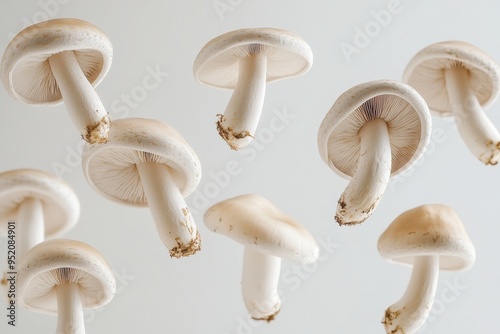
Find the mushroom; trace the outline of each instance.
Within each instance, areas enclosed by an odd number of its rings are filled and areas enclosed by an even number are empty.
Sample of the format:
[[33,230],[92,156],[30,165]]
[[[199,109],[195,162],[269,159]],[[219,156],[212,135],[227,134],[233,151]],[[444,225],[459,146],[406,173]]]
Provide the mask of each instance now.
[[366,220],[377,206],[385,191],[390,177],[398,175],[410,168],[423,153],[427,146],[430,138],[431,118],[427,107],[421,96],[411,87],[403,83],[387,80],[377,80],[356,85],[340,95],[324,118],[319,128],[317,141],[320,155],[323,160],[334,172],[347,179],[352,178],[338,201],[335,219],[340,226],[359,224]]
[[386,310],[383,322],[387,333],[415,333],[424,323],[428,316],[434,300],[438,279],[439,270],[459,271],[469,269],[475,261],[475,250],[462,222],[453,209],[441,204],[427,204],[408,210],[397,217],[383,233],[378,240],[378,250],[383,257],[391,261],[413,265],[413,271],[408,287],[402,298]]
[[242,294],[247,309],[253,319],[271,321],[281,309],[281,301],[277,291],[281,265],[281,257],[304,264],[316,262],[319,254],[319,248],[315,240],[308,231],[292,218],[286,215],[265,198],[254,194],[245,194],[219,202],[208,209],[204,215],[204,223],[211,230],[229,237],[245,246],[244,251],[242,281]]
[[184,198],[193,192],[199,183],[201,176],[201,164],[196,154],[177,131],[168,125],[157,120],[136,118],[115,120],[110,129],[108,142],[97,145],[86,144],[83,150],[82,161],[85,177],[93,189],[105,197],[128,205],[149,206],[160,238],[170,251],[170,256],[178,258],[191,255],[200,250],[200,236]]
[[262,111],[264,100],[266,84],[280,79],[302,75],[308,71],[312,65],[313,57],[310,47],[304,40],[295,34],[281,29],[269,28],[245,28],[226,33],[211,40],[201,49],[194,62],[193,70],[195,79],[200,83],[224,89],[235,89],[223,115],[218,114],[217,129],[219,134],[233,150],[238,150],[246,147],[254,136]]
[[75,226],[79,218],[80,212],[80,204],[76,194],[66,182],[44,171],[31,169],[18,169],[0,173],[0,222],[0,233],[7,236],[7,222],[15,222],[16,258],[20,259],[27,251],[37,244],[47,239],[53,238],[66,232]]
[[106,261],[96,249],[82,242],[64,239],[54,239],[39,244],[30,250],[22,260],[18,269],[18,303],[27,309],[42,313],[57,315],[57,334],[85,334],[83,308],[97,308],[106,304],[113,298],[116,290],[116,282],[113,274]]
[[477,47],[461,41],[447,41],[430,45],[419,52],[411,59],[404,72],[403,80],[415,88],[423,96],[432,112],[440,117],[453,116],[460,135],[470,151],[475,156],[486,165],[496,165],[500,158],[500,133],[484,113],[483,109],[492,104],[497,98],[499,94],[500,78],[500,70],[495,61]]
[[0,66],[0,77],[6,89],[15,99],[27,104],[40,106],[60,104],[63,100],[70,118],[85,140],[91,143],[101,143],[106,141],[109,129],[110,119],[99,97],[94,89],[101,81],[107,73],[110,67],[112,59],[112,46],[107,36],[92,24],[78,19],[64,18],[46,21],[27,27],[14,37],[5,50]]
[[[33,247],[46,239],[53,238],[66,232],[76,225],[80,214],[80,204],[76,194],[66,182],[46,172],[32,169],[18,169],[0,173],[0,234],[8,236],[9,232],[8,222],[15,223],[13,239],[15,243],[14,255],[17,262]],[[5,276],[1,283],[5,286]]]

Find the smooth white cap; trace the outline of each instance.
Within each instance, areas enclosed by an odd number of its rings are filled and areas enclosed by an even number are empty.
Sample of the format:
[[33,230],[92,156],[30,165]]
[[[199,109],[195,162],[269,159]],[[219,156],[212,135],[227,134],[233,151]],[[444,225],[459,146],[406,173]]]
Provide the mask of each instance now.
[[168,166],[181,193],[185,198],[195,190],[201,179],[201,164],[196,154],[181,135],[174,128],[157,120],[140,118],[116,119],[111,126],[107,143],[95,145],[86,144],[83,151],[82,160],[84,175],[93,189],[105,197],[125,204],[141,206],[147,206],[147,199],[142,186],[139,174],[135,165],[136,163],[153,161]]
[[95,26],[83,20],[71,18],[60,18],[41,22],[26,28],[16,35],[6,48],[0,66],[0,77],[7,91],[16,99],[28,104],[37,105],[54,105],[62,103],[62,96],[51,70],[48,59],[51,55],[65,51],[73,51],[88,81],[95,87],[99,84],[110,69],[113,51],[111,43],[107,36]]
[[231,89],[235,87],[239,71],[238,60],[253,54],[262,53],[267,56],[267,83],[289,77],[294,77],[304,74],[311,68],[313,61],[313,54],[309,46],[302,38],[295,34],[285,30],[273,28],[243,28],[223,34],[209,41],[200,51],[195,60],[193,67],[194,76],[198,82],[217,87]]
[[255,194],[245,194],[222,201],[209,208],[204,215],[204,223],[211,230],[231,238],[247,247],[251,247],[263,253],[302,263],[311,263],[317,260],[319,253],[319,248],[314,238],[305,228],[292,218],[286,215],[267,199]]
[[414,258],[418,256],[426,256],[435,255],[440,257],[439,265],[441,269],[455,271],[469,269],[475,261],[475,249],[467,233],[464,225],[454,210],[448,206],[440,204],[428,204],[414,208],[403,213],[394,220],[378,239],[378,249],[381,256],[389,260],[406,264],[413,264]]
[[45,239],[52,238],[62,234],[74,227],[78,221],[80,214],[80,204],[77,195],[65,181],[53,175],[43,171],[31,169],[18,169],[0,173],[0,233],[7,235],[7,221],[16,221],[19,206],[26,198],[37,198],[42,202],[44,219],[45,233]]
[[65,239],[54,239],[39,244],[32,248],[23,258],[17,267],[18,273],[17,289],[18,293],[18,302],[26,308],[43,313],[57,314],[57,297],[54,287],[61,284],[74,283],[79,285],[80,298],[83,308],[96,308],[107,304],[114,296],[116,289],[116,280],[106,261],[98,251],[83,242]]

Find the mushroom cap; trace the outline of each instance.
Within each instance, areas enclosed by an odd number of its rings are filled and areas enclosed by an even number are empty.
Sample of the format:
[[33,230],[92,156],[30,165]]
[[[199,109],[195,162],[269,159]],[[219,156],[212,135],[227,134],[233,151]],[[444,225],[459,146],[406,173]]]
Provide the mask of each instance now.
[[93,189],[105,197],[128,205],[147,206],[147,199],[135,164],[142,162],[153,162],[163,164],[169,168],[180,191],[185,198],[195,190],[201,179],[201,164],[195,152],[178,132],[172,127],[157,120],[140,118],[116,119],[111,125],[108,139],[106,143],[96,145],[86,144],[83,151],[82,160],[85,177]]
[[46,21],[27,27],[14,37],[5,50],[0,66],[0,77],[6,89],[15,99],[31,105],[56,105],[62,103],[62,96],[55,78],[52,73],[48,59],[51,55],[65,51],[73,51],[80,65],[83,72],[89,81],[94,87],[98,85],[110,69],[113,51],[111,43],[107,36],[95,26],[85,21],[72,18],[61,18]]
[[0,233],[6,235],[7,231],[7,221],[17,221],[18,209],[20,204],[27,198],[37,198],[42,202],[45,228],[45,238],[48,239],[55,237],[69,230],[75,226],[78,221],[80,213],[80,204],[77,196],[70,186],[61,179],[53,175],[43,171],[31,169],[18,169],[0,173]]
[[404,72],[403,81],[415,88],[423,97],[426,101],[431,111],[440,116],[449,116],[452,114],[451,107],[446,86],[444,69],[462,67],[468,70],[470,75],[469,84],[483,108],[488,106],[496,100],[500,91],[500,68],[490,56],[475,46],[465,42],[459,41],[448,41],[433,44],[421,50],[411,59]]
[[18,267],[18,299],[20,304],[26,308],[43,313],[57,314],[57,298],[55,286],[66,283],[76,283],[79,287],[80,296],[83,308],[96,308],[107,304],[114,296],[116,289],[116,282],[112,271],[103,257],[96,249],[80,241],[64,239],[53,239],[39,244],[32,248],[22,259]]
[[428,256],[435,255],[440,257],[440,269],[455,271],[469,269],[475,261],[475,249],[465,229],[464,225],[454,210],[448,206],[440,204],[427,204],[409,210],[398,216],[380,236],[378,242],[378,250],[383,257],[392,261],[408,264],[412,264],[416,256]]
[[376,118],[381,118],[386,121],[391,145],[392,159],[391,176],[396,176],[407,170],[418,160],[425,150],[430,140],[431,118],[427,105],[421,96],[410,86],[400,82],[388,80],[377,80],[356,85],[340,95],[324,118],[319,128],[317,140],[320,155],[324,162],[335,172],[341,176],[348,179],[353,175],[358,161],[360,146],[360,139],[358,132],[365,123]]
[[313,54],[309,46],[302,38],[295,34],[285,30],[273,28],[243,28],[226,33],[211,40],[201,49],[194,62],[193,71],[195,77],[198,82],[221,88],[231,89],[235,87],[239,71],[238,60],[256,53],[264,53],[267,57],[267,82],[269,83],[283,78],[299,76],[305,73],[311,68],[313,61]]
[[222,201],[209,208],[204,215],[204,223],[211,230],[231,238],[247,247],[251,247],[261,252],[301,263],[311,263],[317,260],[319,253],[319,248],[315,240],[307,230],[292,218],[286,215],[267,199],[255,194],[245,194]]

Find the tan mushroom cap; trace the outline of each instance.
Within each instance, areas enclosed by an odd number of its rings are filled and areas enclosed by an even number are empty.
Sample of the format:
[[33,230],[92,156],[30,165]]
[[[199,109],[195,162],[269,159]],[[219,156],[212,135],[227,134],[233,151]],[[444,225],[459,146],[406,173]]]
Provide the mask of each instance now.
[[471,267],[475,261],[475,249],[465,229],[464,225],[453,209],[441,204],[427,204],[409,210],[399,215],[383,233],[378,240],[378,249],[383,258],[397,262],[412,264],[416,256],[425,256],[436,255],[440,257],[440,268],[446,270],[465,270]]
[[245,246],[251,247],[261,252],[301,263],[312,263],[318,258],[319,248],[315,240],[307,230],[292,218],[286,215],[267,199],[255,194],[245,194],[222,201],[209,208],[204,215],[204,224],[213,231],[229,237]]
[[72,18],[60,18],[42,22],[26,28],[16,35],[6,48],[0,66],[0,77],[7,91],[16,99],[28,104],[39,105],[53,105],[62,103],[62,96],[51,70],[48,59],[51,55],[65,51],[73,51],[86,77],[93,86],[97,86],[108,72],[111,65],[113,52],[111,42],[103,32],[93,25],[85,21]]
[[339,96],[324,118],[319,128],[317,140],[320,155],[324,162],[337,174],[347,179],[351,178],[354,173],[358,161],[360,146],[360,138],[358,134],[361,127],[369,121],[378,118],[383,119],[387,124],[392,156],[391,176],[399,175],[412,166],[422,155],[430,140],[431,118],[427,105],[421,96],[410,86],[400,82],[389,80],[378,80],[359,84],[349,89]]
[[473,45],[462,41],[446,41],[433,44],[421,50],[411,59],[404,72],[403,81],[415,88],[423,97],[426,101],[431,111],[442,116],[450,116],[452,113],[446,86],[444,70],[450,68],[462,67],[468,70],[470,75],[469,80],[469,85],[474,92],[479,102],[484,108],[492,104],[497,98],[500,92],[500,68],[492,58],[480,49]]
[[97,250],[83,242],[65,239],[54,239],[39,244],[32,248],[22,259],[18,267],[18,300],[20,304],[28,309],[50,314],[57,314],[57,296],[54,287],[60,284],[69,283],[79,284],[80,297],[83,308],[96,308],[106,304],[113,298],[116,290],[116,282],[112,271],[103,257]]
[[143,189],[138,171],[135,164],[142,162],[152,162],[164,164],[169,168],[184,198],[192,193],[199,183],[201,178],[201,164],[196,154],[179,132],[172,127],[157,120],[141,118],[116,119],[110,128],[109,137],[106,143],[97,145],[85,144],[82,159],[84,174],[92,188],[105,197],[128,205],[147,206],[147,199]]
[[200,51],[194,62],[193,71],[195,77],[198,82],[217,87],[231,89],[235,87],[239,71],[238,60],[253,54],[260,52],[267,56],[267,79],[268,83],[284,78],[298,76],[305,73],[311,68],[313,61],[312,51],[307,43],[299,36],[289,31],[273,28],[243,28],[223,34],[209,41]]
[[18,169],[0,173],[0,233],[6,235],[8,221],[16,221],[19,206],[26,198],[37,198],[42,202],[43,208],[45,231],[45,238],[48,239],[59,235],[69,230],[75,226],[78,221],[80,213],[80,204],[77,195],[67,183],[61,179],[53,175],[43,171],[31,169]]

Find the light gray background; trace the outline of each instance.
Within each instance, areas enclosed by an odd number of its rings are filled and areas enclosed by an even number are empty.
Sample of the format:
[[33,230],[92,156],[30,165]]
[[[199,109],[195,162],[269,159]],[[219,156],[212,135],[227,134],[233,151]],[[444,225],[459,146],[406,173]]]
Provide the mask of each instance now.
[[[110,38],[115,51],[111,71],[96,90],[113,118],[140,117],[159,119],[175,127],[193,147],[203,164],[203,177],[197,192],[188,198],[203,240],[201,253],[181,260],[171,259],[157,235],[149,210],[119,205],[97,195],[86,183],[79,161],[80,139],[62,106],[35,108],[16,102],[0,88],[0,171],[21,168],[38,168],[56,174],[56,167],[67,166],[61,176],[77,191],[82,209],[79,225],[64,237],[81,240],[100,250],[117,275],[118,291],[111,303],[99,310],[85,312],[87,333],[194,333],[228,334],[243,333],[384,333],[381,319],[385,309],[403,294],[410,276],[410,269],[382,260],[375,245],[384,228],[401,212],[424,203],[442,203],[452,206],[463,220],[477,251],[477,262],[468,272],[441,273],[435,306],[422,333],[500,333],[498,297],[499,293],[498,226],[500,167],[485,167],[467,151],[451,121],[433,117],[432,141],[426,153],[411,170],[391,182],[377,210],[361,227],[340,227],[332,220],[337,201],[348,182],[331,172],[319,157],[316,144],[317,127],[337,97],[355,84],[376,79],[401,79],[406,64],[418,50],[432,43],[445,40],[469,41],[500,61],[500,44],[498,40],[500,2],[493,0],[468,1],[432,0],[390,2],[398,8],[385,26],[377,25],[373,14],[388,9],[389,1],[296,1],[228,0],[122,1],[32,0],[3,2],[0,14],[0,50],[4,50],[10,39],[27,23],[55,17],[78,17],[99,26]],[[213,37],[241,27],[277,27],[295,32],[311,45],[314,55],[314,67],[303,77],[272,83],[267,88],[264,108],[256,141],[245,152],[232,152],[215,131],[216,114],[223,111],[232,93],[198,84],[192,76],[192,64],[200,48]],[[320,260],[314,265],[303,267],[284,261],[280,288],[283,298],[282,312],[271,324],[249,321],[240,294],[242,246],[205,228],[202,222],[203,211],[213,203],[243,193],[260,193],[307,227],[322,245]],[[18,309],[16,329],[7,326],[2,303],[0,333],[55,333],[56,318]],[[353,45],[357,29],[373,28],[369,43],[348,59],[341,51],[342,42]],[[158,87],[141,96],[144,78],[155,68],[169,74],[161,78]],[[236,163],[238,167],[228,182],[216,185],[214,178]],[[500,125],[500,102],[494,103],[487,112],[494,124]],[[287,113],[291,115],[275,132],[269,130],[274,118]],[[123,94],[137,97],[130,108],[121,99]],[[1,257],[5,257],[5,238],[0,241]],[[226,5],[224,13],[216,10],[214,4]]]

